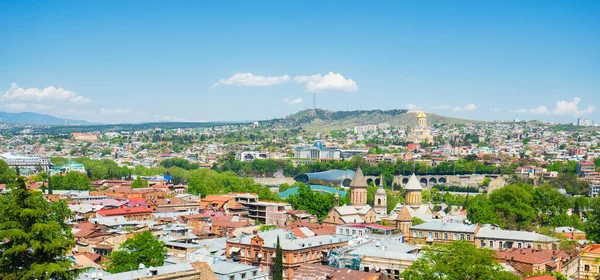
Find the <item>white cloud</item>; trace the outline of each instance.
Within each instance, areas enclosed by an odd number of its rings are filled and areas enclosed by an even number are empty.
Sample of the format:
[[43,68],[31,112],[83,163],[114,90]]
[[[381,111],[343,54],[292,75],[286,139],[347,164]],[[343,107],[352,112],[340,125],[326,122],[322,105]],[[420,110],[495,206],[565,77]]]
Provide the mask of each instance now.
[[40,110],[50,110],[55,108],[55,106],[54,105],[46,104],[34,104],[32,105],[35,109]]
[[475,110],[477,108],[476,105],[471,103],[472,104],[469,104],[464,107],[456,106],[452,107],[451,105],[445,105],[447,104],[435,106],[430,107],[433,109],[442,110],[450,110],[454,112],[458,112],[469,111]]
[[456,106],[451,109],[451,111],[455,112],[472,111],[476,109],[477,108],[475,104],[471,103],[463,107]]
[[420,110],[423,108],[421,107],[411,103],[409,103],[405,105],[406,109],[409,110]]
[[433,109],[442,110],[447,110],[451,108],[451,106],[449,105],[439,105],[438,106],[434,106],[430,107]]
[[578,97],[574,97],[571,101],[560,100],[555,103],[555,107],[552,111],[547,107],[542,105],[532,109],[523,109],[511,110],[510,112],[516,113],[520,113],[535,114],[544,115],[573,116],[578,117],[583,115],[588,114],[593,112],[595,108],[593,105],[588,105],[588,107],[584,109],[579,109],[579,104],[582,100]]
[[284,97],[284,102],[291,105],[299,104],[303,102],[304,100],[302,98],[298,97],[298,98],[290,100],[291,99],[285,98]]
[[496,108],[492,108],[494,109],[491,109],[488,111],[493,112],[499,112],[500,110]]
[[63,88],[57,88],[53,86],[49,86],[43,89],[33,88],[27,88],[27,89],[19,87],[16,83],[11,83],[10,89],[6,91],[3,95],[0,95],[0,100],[9,100],[32,101],[65,101],[77,103],[84,103],[91,102],[91,99],[82,96],[78,96],[75,92],[67,90]]
[[574,97],[572,101],[570,102],[563,100],[556,102],[556,107],[552,113],[556,115],[570,115],[578,117],[579,116],[591,113],[594,111],[594,106],[590,105],[585,109],[581,110],[577,107],[581,100],[579,97]]
[[100,114],[102,115],[106,115],[123,114],[127,114],[132,112],[132,110],[130,109],[106,109],[102,108],[101,110],[100,108]]
[[310,92],[320,92],[335,91],[356,92],[358,89],[356,82],[351,79],[347,79],[340,73],[336,73],[330,72],[323,76],[321,74],[317,74],[309,76],[296,76],[294,79],[295,82],[300,83],[306,83],[306,90]]
[[469,111],[475,110],[477,108],[476,105],[471,103],[464,107],[464,110]]
[[269,86],[282,84],[287,82],[291,80],[290,75],[276,76],[271,77],[265,76],[255,76],[250,73],[238,73],[227,79],[221,79],[212,86],[224,85],[247,86]]

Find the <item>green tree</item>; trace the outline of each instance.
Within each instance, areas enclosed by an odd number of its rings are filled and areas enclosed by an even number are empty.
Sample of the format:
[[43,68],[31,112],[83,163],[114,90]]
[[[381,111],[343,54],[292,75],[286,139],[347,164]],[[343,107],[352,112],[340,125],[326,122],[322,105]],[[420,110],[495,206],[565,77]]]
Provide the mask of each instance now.
[[148,187],[148,181],[142,178],[141,176],[137,176],[135,180],[131,183],[131,188],[143,188]]
[[276,253],[276,258],[274,266],[274,271],[273,280],[283,280],[283,252],[281,247],[280,244],[279,236],[277,236]]
[[0,161],[0,184],[5,184],[12,183],[17,177],[17,175],[15,171],[11,168],[8,165],[5,161],[1,160]]
[[334,195],[330,193],[323,193],[311,190],[309,186],[303,185],[298,188],[298,192],[289,196],[287,200],[292,206],[295,209],[308,211],[308,212],[317,216],[321,219],[325,218],[330,210],[333,209]]
[[64,175],[55,175],[50,178],[51,183],[54,190],[89,190],[91,186],[89,179],[86,174],[75,172],[69,172]]
[[0,245],[1,256],[0,261],[0,278],[5,279],[74,279],[78,272],[70,268],[72,263],[64,257],[74,245],[73,236],[69,226],[64,222],[72,215],[64,199],[57,202],[48,202],[39,191],[32,191],[27,189],[23,178],[19,178],[9,194],[0,197],[0,240],[5,240]]
[[586,239],[593,241],[593,242],[600,243],[600,197],[596,197],[592,199],[591,198],[589,210],[587,212],[587,220],[584,226],[586,234]]
[[504,271],[502,266],[494,260],[495,252],[488,249],[480,249],[470,242],[464,241],[455,241],[455,242],[444,244],[435,244],[429,247],[423,249],[423,255],[408,268],[403,272],[402,277],[407,280],[480,280],[487,280],[491,279],[500,280],[507,280],[518,279],[520,278],[508,272]]
[[540,225],[545,226],[549,225],[556,226],[565,226],[569,225],[569,218],[566,211],[570,208],[570,203],[567,197],[563,195],[555,188],[547,184],[546,184],[534,189],[533,193],[534,205],[533,205],[538,212],[538,221]]
[[163,265],[167,252],[163,242],[159,240],[149,231],[143,231],[145,232],[138,233],[132,238],[127,239],[119,248],[119,250],[113,252],[110,257],[110,263],[107,270],[112,273],[116,273],[128,271],[135,269],[141,264],[143,264],[147,267],[152,266],[156,267]]

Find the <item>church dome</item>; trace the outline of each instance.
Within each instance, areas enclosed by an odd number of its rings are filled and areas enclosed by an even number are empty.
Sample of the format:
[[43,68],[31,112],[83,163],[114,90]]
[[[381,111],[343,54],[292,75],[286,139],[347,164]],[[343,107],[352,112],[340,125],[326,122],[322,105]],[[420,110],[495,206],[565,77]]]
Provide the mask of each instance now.
[[381,186],[377,189],[376,194],[381,195],[387,195],[387,194],[383,187],[382,188]]
[[406,190],[417,191],[421,191],[423,188],[420,183],[418,179],[415,175],[416,174],[412,174],[412,175],[407,183],[404,188]]

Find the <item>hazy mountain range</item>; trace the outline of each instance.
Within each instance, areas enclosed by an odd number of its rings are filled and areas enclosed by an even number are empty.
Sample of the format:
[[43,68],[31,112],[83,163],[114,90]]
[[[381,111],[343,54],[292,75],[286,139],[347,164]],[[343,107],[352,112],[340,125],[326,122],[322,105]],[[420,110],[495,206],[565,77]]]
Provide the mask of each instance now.
[[65,119],[59,118],[49,115],[30,112],[12,113],[0,112],[0,122],[9,123],[29,124],[36,125],[65,125],[65,123],[68,125],[89,125],[94,123],[82,120]]
[[[368,110],[346,111],[332,111],[321,109],[306,109],[283,118],[262,121],[260,122],[276,126],[296,127],[300,126],[306,130],[317,130],[326,131],[343,129],[361,125],[388,123],[392,126],[411,126],[416,125],[416,112],[401,109],[389,110]],[[49,115],[30,112],[16,113],[10,113],[0,112],[0,122],[39,125],[54,125],[58,126],[69,125],[102,125],[82,120],[63,119]],[[476,121],[446,117],[437,115],[432,113],[427,113],[428,119],[428,124],[432,125],[439,124],[462,124],[476,122]]]

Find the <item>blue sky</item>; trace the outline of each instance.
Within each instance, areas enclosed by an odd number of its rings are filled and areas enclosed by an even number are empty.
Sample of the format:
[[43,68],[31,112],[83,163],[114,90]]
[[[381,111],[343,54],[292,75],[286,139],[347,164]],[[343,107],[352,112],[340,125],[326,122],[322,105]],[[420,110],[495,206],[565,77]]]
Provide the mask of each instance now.
[[62,117],[104,122],[251,120],[281,117],[312,106],[312,92],[316,92],[318,107],[333,110],[420,108],[443,115],[472,119],[536,119],[573,123],[578,116],[600,121],[600,89],[600,1],[241,1],[0,1],[0,111],[35,111]]

